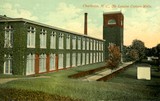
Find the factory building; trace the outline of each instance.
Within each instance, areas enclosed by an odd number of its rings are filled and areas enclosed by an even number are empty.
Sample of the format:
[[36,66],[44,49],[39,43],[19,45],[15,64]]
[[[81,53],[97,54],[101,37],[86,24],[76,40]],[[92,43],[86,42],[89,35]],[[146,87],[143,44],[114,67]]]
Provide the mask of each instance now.
[[0,36],[1,40],[0,41],[1,46],[0,53],[1,51],[0,60],[0,73],[4,74],[27,75],[28,75],[51,72],[72,67],[96,63],[105,61],[103,56],[104,52],[103,50],[104,44],[104,40],[98,39],[77,33],[58,28],[40,23],[25,19],[21,18],[15,18],[1,17],[0,22]]
[[93,37],[87,36],[87,13],[85,13],[84,34],[79,33],[66,30],[52,26],[33,21],[27,19],[19,18],[11,18],[4,16],[0,16],[0,74],[24,75],[31,75],[45,73],[52,72],[73,67],[79,66],[92,64],[102,62],[106,59],[108,54],[105,47],[108,47],[109,43],[114,43],[122,47],[123,43],[123,15],[119,12],[110,13],[104,13],[103,39],[98,39]]

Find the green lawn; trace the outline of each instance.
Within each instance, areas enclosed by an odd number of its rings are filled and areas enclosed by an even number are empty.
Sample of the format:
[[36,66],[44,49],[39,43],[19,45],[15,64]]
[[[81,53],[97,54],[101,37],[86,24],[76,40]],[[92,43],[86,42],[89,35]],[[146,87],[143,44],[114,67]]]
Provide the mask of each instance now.
[[[5,84],[0,84],[0,88],[10,89],[10,88],[14,89],[18,89],[37,92],[43,92],[46,94],[52,95],[56,95],[73,99],[77,100],[78,99],[89,101],[98,101],[119,100],[158,100],[158,96],[160,96],[159,92],[160,90],[160,73],[154,72],[154,69],[152,72],[153,76],[151,80],[150,81],[142,80],[137,80],[136,75],[136,65],[133,66],[126,70],[125,72],[121,73],[116,77],[106,82],[100,82],[94,81],[90,82],[86,81],[82,81],[78,79],[71,79],[67,76],[81,71],[92,69],[97,67],[104,66],[104,63],[100,63],[98,64],[94,64],[86,66],[78,67],[65,70],[57,72],[47,74],[43,74],[43,75],[52,77],[50,78],[30,78],[28,77],[22,78],[18,80],[12,81]],[[0,91],[0,97],[3,97],[4,93]],[[23,93],[18,93],[23,97]],[[27,92],[30,93],[32,92]]]

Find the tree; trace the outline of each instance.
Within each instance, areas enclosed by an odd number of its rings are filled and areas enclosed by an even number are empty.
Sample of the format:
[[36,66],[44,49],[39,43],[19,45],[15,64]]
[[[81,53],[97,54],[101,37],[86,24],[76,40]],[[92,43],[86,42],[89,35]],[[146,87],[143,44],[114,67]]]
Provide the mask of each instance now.
[[159,72],[160,70],[160,45],[159,43],[156,47],[157,51],[158,63],[158,67],[159,65],[158,70]]
[[139,60],[139,55],[137,50],[136,49],[132,49],[129,51],[129,55],[132,60]]
[[111,69],[116,68],[117,68],[119,64],[121,59],[121,55],[119,47],[114,44],[110,44],[108,48],[109,53],[109,57],[106,62],[107,62],[107,64]]
[[139,55],[137,50],[131,48],[131,46],[124,46],[123,49],[123,61],[127,62],[130,61],[134,61],[139,59]]
[[145,47],[144,42],[143,42],[140,40],[135,39],[135,41],[134,39],[131,46],[131,50],[132,49],[135,51],[137,51],[138,55],[137,59],[141,59],[140,60],[144,58],[145,54]]

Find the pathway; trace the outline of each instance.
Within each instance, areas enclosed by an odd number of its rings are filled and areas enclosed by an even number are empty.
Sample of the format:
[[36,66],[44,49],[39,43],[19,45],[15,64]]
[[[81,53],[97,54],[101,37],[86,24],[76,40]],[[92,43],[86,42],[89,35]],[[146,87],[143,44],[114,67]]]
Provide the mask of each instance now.
[[129,65],[133,63],[134,62],[125,62],[127,63],[123,63],[123,65],[122,65],[118,68],[114,70],[112,70],[108,68],[98,72],[93,73],[95,74],[88,75],[79,79],[83,80],[81,81],[95,81],[101,78],[114,72],[120,70],[120,69]]
[[52,78],[49,76],[39,76],[35,77],[31,77],[19,78],[0,78],[0,84],[3,84],[14,80],[23,79],[30,79],[43,78]]
[[0,78],[0,84],[2,84],[15,80],[19,79],[17,78]]

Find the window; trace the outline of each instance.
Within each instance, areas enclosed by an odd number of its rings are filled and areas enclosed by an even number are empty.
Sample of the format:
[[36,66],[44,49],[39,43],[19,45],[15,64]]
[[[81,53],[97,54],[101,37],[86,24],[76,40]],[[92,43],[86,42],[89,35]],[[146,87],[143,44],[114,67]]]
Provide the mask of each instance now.
[[97,41],[93,40],[93,50],[97,49],[96,48],[96,42]]
[[101,49],[103,52],[103,41],[101,44]]
[[58,54],[58,69],[63,69],[63,54]]
[[85,39],[84,37],[82,41],[83,43],[82,47],[84,47],[81,49],[85,50]]
[[99,62],[99,55],[97,51],[96,55],[95,59],[96,57],[96,62]]
[[77,64],[78,66],[81,65],[81,53],[76,54],[78,55],[77,58]]
[[56,32],[52,32],[50,35],[50,48],[52,49],[56,49]]
[[93,57],[92,53],[90,53],[90,64],[91,64],[93,60],[92,56]]
[[50,70],[55,70],[55,54],[50,54]]
[[27,38],[27,47],[30,48],[35,48],[35,41],[36,29],[32,27],[28,27]]
[[64,40],[64,34],[63,33],[59,33],[59,49],[64,49],[64,44],[63,46]]
[[40,62],[39,67],[39,71],[42,72],[46,72],[46,55],[45,54],[41,54],[40,56],[40,60],[39,64]]
[[66,67],[70,67],[70,53],[67,53],[66,56]]
[[66,49],[70,49],[70,36],[71,35],[67,34],[66,39]]
[[102,51],[101,56],[101,61],[105,60],[104,59],[104,55]]
[[79,35],[78,40],[78,49],[81,50],[81,37]]
[[101,62],[101,53],[99,51],[99,62]]
[[99,48],[99,41],[96,41],[96,50],[100,49]]
[[76,36],[74,34],[72,37],[72,49],[76,49]]
[[99,41],[99,50],[102,50],[102,44],[101,46],[102,42]]
[[76,66],[76,53],[72,53],[72,66]]
[[93,53],[93,63],[95,63],[95,55],[97,54]]
[[87,46],[87,50],[89,50],[89,39],[87,38],[86,40],[87,44],[86,42]]
[[93,43],[92,39],[91,38],[90,41],[90,50],[94,50],[92,49]]
[[111,25],[116,24],[116,20],[114,19],[110,19],[109,21],[108,19],[108,24]]
[[46,40],[47,36],[46,38],[47,34],[47,31],[43,29],[41,29],[40,38],[40,48],[46,48]]
[[8,54],[10,55],[4,55],[4,74],[12,74],[12,55]]
[[82,53],[82,65],[85,65],[85,53]]
[[12,26],[8,26],[6,27],[5,28],[5,35],[4,44],[4,48],[12,48],[13,46],[13,27]]
[[27,58],[26,71],[26,75],[35,74],[35,55],[31,53],[28,55],[27,54]]
[[86,53],[86,64],[89,64],[89,53]]
[[95,39],[95,50],[97,50],[97,41]]

